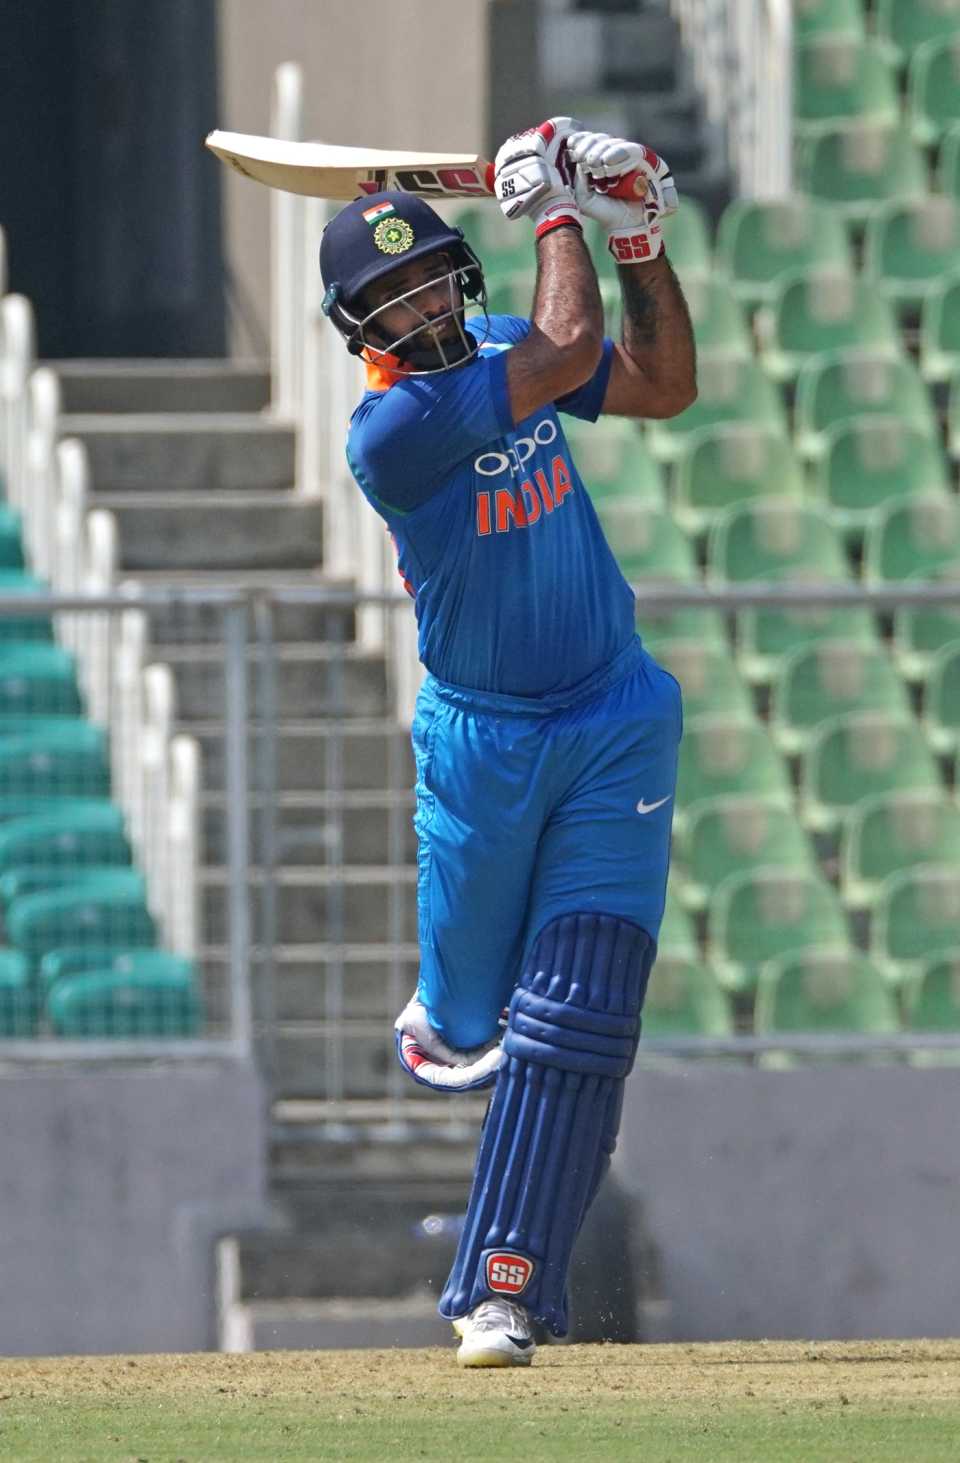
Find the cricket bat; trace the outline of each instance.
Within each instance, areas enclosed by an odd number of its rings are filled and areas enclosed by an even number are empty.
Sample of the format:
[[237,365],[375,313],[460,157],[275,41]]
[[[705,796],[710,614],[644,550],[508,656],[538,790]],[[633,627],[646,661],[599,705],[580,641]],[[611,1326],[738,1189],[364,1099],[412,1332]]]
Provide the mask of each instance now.
[[[216,156],[243,175],[270,187],[307,196],[346,201],[385,189],[396,189],[434,200],[463,197],[488,197],[493,195],[493,164],[477,155],[395,151],[287,140],[216,130],[209,134],[204,143]],[[648,180],[636,170],[624,176],[609,193],[624,199],[642,199]]]

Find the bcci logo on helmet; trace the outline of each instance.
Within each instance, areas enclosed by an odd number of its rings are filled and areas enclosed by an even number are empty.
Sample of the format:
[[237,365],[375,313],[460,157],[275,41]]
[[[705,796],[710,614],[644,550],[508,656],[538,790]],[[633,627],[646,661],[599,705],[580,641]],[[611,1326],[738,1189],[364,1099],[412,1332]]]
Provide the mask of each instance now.
[[396,255],[407,251],[414,245],[415,237],[413,229],[404,218],[390,217],[381,220],[375,227],[373,236],[375,245],[385,254]]
[[485,1263],[485,1277],[487,1288],[496,1293],[512,1296],[521,1294],[533,1276],[535,1266],[533,1261],[525,1256],[514,1252],[501,1252],[493,1251],[487,1255]]

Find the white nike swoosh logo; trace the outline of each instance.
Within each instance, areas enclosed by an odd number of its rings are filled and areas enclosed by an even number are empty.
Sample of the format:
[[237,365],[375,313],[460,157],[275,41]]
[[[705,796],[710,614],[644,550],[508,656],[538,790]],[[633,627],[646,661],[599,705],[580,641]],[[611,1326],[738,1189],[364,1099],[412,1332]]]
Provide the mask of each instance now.
[[636,807],[637,813],[642,815],[649,814],[662,806],[671,799],[669,794],[668,796],[649,804],[645,803],[643,799],[639,801]]

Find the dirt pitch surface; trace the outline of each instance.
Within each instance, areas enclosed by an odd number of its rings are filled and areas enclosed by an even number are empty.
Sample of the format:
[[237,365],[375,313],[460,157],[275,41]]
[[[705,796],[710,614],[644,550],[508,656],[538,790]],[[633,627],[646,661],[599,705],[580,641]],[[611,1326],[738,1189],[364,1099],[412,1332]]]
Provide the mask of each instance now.
[[777,1343],[655,1346],[559,1346],[542,1348],[531,1370],[459,1372],[450,1350],[67,1358],[0,1361],[0,1460],[19,1463],[178,1463],[302,1460],[476,1460],[642,1459],[644,1463],[726,1463],[872,1463],[952,1463],[960,1457],[960,1341],[890,1342],[818,1344]]

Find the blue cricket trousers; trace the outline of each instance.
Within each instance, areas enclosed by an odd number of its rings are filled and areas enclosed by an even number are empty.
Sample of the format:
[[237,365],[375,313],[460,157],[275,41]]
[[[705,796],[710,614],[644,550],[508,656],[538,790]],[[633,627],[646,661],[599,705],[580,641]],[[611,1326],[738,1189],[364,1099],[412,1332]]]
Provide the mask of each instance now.
[[541,928],[561,913],[606,912],[633,920],[657,940],[663,913],[682,715],[679,685],[634,639],[609,667],[564,694],[533,699],[471,691],[427,678],[418,699],[413,731],[417,778],[419,994],[432,1023],[450,1045],[467,1050],[493,1037],[526,957]]

